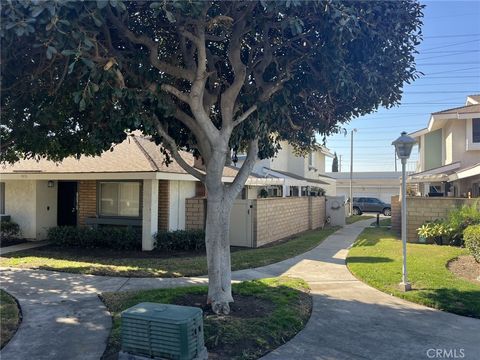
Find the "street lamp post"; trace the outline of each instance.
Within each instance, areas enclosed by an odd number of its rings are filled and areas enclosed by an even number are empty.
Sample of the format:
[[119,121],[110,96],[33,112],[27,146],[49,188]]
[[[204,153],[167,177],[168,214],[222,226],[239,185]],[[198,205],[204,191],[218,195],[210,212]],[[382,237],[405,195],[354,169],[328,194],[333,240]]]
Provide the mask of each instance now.
[[403,257],[402,280],[400,286],[403,291],[407,291],[411,290],[411,285],[408,281],[407,271],[406,256],[407,225],[406,191],[406,165],[407,161],[410,156],[412,149],[416,142],[413,138],[408,136],[406,132],[402,132],[400,137],[391,143],[395,146],[396,154],[401,161],[402,167],[402,189],[401,194],[402,198],[401,213],[401,232],[403,252]]
[[352,187],[353,179],[353,138],[354,132],[357,132],[357,129],[353,129],[352,131],[351,129],[351,152],[350,171],[350,177],[349,194],[349,198],[350,202],[349,203],[349,216],[353,215],[353,185]]

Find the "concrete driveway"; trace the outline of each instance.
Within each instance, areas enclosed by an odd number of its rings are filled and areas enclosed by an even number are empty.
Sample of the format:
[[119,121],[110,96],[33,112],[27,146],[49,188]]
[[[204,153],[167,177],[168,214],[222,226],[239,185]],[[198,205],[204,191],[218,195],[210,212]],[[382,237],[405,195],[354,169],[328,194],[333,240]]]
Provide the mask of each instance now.
[[[364,228],[372,223],[371,219],[346,226],[330,236],[315,249],[294,258],[260,268],[238,271],[234,273],[234,279],[243,280],[284,275],[296,276],[304,279],[311,285],[313,300],[313,313],[306,327],[289,342],[268,354],[263,359],[432,359],[447,358],[480,360],[480,320],[463,317],[431,309],[390,296],[372,288],[355,279],[345,266],[345,258],[349,247]],[[206,283],[205,277],[172,279],[132,278],[117,278],[15,269],[2,269],[1,280],[2,287],[18,299],[22,308],[24,319],[16,335],[0,353],[2,360],[61,359],[99,359],[105,347],[111,324],[110,316],[96,294],[111,291],[181,286]]]

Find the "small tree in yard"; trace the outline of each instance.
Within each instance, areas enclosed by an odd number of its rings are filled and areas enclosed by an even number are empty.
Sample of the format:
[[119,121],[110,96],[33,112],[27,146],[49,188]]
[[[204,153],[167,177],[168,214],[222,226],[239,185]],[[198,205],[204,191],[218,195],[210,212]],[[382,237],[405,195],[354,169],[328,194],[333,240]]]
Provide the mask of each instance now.
[[[1,11],[2,161],[14,161],[21,157],[45,157],[56,160],[72,155],[97,155],[124,140],[130,131],[140,130],[159,144],[167,159],[173,158],[189,173],[203,182],[208,190],[206,237],[209,283],[208,300],[216,313],[228,313],[232,300],[230,255],[228,235],[230,211],[257,158],[273,157],[281,140],[288,140],[300,153],[315,149],[315,134],[327,135],[337,132],[341,124],[382,107],[392,107],[400,102],[403,84],[417,78],[413,53],[420,40],[422,8],[416,1],[166,1],[31,1],[3,1]],[[232,151],[244,151],[248,155],[232,184],[222,184],[222,171]],[[179,150],[189,151],[204,161],[205,173],[188,165],[180,155]]]
[[338,172],[338,166],[339,168],[338,159],[336,152],[335,151],[334,156],[332,163],[332,172]]

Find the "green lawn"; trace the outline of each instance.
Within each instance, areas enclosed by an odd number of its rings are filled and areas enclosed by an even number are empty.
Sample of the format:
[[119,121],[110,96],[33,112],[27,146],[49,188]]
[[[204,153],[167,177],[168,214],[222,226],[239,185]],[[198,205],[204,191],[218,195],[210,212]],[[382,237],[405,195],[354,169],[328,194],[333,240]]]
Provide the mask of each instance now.
[[[379,225],[382,226],[391,226],[391,218],[384,218],[379,221]],[[376,221],[375,221],[370,225],[375,226],[376,226]]]
[[374,216],[364,215],[352,215],[346,218],[346,224],[351,224],[360,221],[374,218]]
[[360,235],[348,254],[347,263],[350,270],[357,278],[378,289],[402,298],[431,307],[462,315],[480,318],[480,285],[457,277],[447,269],[447,263],[457,257],[468,253],[466,249],[455,247],[419,244],[407,244],[407,264],[409,279],[412,284],[413,290],[409,292],[401,292],[398,287],[401,280],[402,258],[401,241],[390,230],[378,228],[368,228]]
[[[207,264],[205,255],[195,253],[167,256],[163,253],[156,256],[154,251],[146,257],[140,253],[137,258],[130,252],[115,252],[99,249],[88,250],[44,247],[4,255],[0,260],[0,266],[39,269],[88,274],[116,276],[141,277],[174,277],[203,275],[207,273]],[[262,266],[284,260],[305,252],[315,247],[327,237],[338,229],[332,227],[319,230],[310,231],[284,242],[263,248],[232,251],[232,269],[237,270]]]
[[1,343],[0,348],[4,347],[15,333],[18,327],[20,320],[20,311],[14,298],[5,291],[0,289],[0,339]]
[[[231,315],[227,316],[204,312],[205,344],[214,359],[256,359],[286,342],[305,326],[311,312],[311,298],[308,294],[308,286],[303,280],[283,277],[238,283],[233,285],[233,293],[237,300],[241,296],[254,304],[266,304],[265,311],[261,314],[255,314],[255,305],[242,315],[236,314],[233,307]],[[207,287],[201,286],[179,288],[150,290],[134,292],[104,293],[101,297],[113,317],[113,326],[103,360],[111,360],[116,359],[120,346],[120,329],[121,323],[120,312],[141,302],[178,303],[178,299],[196,295],[206,299]]]

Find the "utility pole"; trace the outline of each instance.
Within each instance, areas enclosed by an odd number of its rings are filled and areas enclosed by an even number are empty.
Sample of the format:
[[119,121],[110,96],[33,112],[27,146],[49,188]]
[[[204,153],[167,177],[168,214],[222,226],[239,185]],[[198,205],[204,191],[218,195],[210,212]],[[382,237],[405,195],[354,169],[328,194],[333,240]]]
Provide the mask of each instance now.
[[394,153],[394,160],[395,168],[395,172],[397,172],[397,155],[395,150]]
[[351,216],[353,212],[353,190],[352,186],[353,180],[353,138],[354,132],[357,132],[357,129],[353,129],[352,131],[351,129],[351,152],[350,171],[350,179],[349,204],[349,215]]

